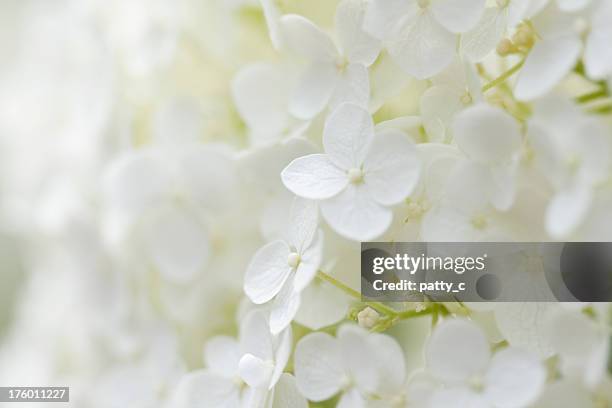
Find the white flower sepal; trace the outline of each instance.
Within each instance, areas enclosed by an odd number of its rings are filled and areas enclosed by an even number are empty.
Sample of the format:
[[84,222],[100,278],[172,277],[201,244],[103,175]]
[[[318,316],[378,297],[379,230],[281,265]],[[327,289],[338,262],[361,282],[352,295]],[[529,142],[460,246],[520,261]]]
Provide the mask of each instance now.
[[323,239],[323,234],[318,228],[318,210],[315,202],[296,198],[292,207],[288,232],[285,240],[278,240],[268,243],[255,254],[247,269],[244,285],[244,291],[251,301],[256,304],[270,304],[270,330],[276,335],[289,325],[297,313],[300,303],[300,294],[312,280],[315,276],[321,262]]
[[319,200],[322,214],[329,225],[337,232],[347,238],[355,240],[370,240],[380,235],[387,230],[392,220],[392,211],[389,207],[399,203],[411,193],[417,184],[420,172],[420,164],[415,147],[408,137],[399,131],[385,130],[375,136],[374,125],[369,113],[364,109],[356,105],[347,103],[340,106],[330,115],[325,125],[323,136],[323,144],[326,154],[313,154],[293,160],[281,173],[281,177],[286,187],[295,194],[308,199]]
[[363,31],[362,26],[364,7],[360,0],[343,0],[336,9],[335,24],[339,42],[338,48],[329,36],[309,20],[301,16],[292,14],[281,17],[280,24],[284,44],[287,49],[297,53],[309,61],[309,67],[303,75],[289,103],[289,112],[296,117],[302,119],[312,119],[329,104],[331,109],[343,102],[352,102],[367,107],[370,93],[368,67],[376,60],[381,48],[380,42]]
[[460,5],[456,1],[450,0],[371,0],[368,4],[364,20],[364,26],[367,31],[376,37],[384,40],[391,55],[398,64],[408,73],[418,79],[425,79],[437,74],[450,64],[457,53],[457,34],[465,32],[473,28],[479,21],[484,11],[485,0],[463,0]]
[[511,407],[516,408],[527,407],[537,400],[543,390],[546,379],[546,370],[540,361],[533,355],[523,350],[510,347],[499,351],[492,357],[487,339],[480,328],[468,320],[452,319],[443,322],[437,326],[426,345],[425,354],[428,371],[436,378],[447,386],[435,392],[431,401],[431,408],[438,408],[451,406],[464,407]]

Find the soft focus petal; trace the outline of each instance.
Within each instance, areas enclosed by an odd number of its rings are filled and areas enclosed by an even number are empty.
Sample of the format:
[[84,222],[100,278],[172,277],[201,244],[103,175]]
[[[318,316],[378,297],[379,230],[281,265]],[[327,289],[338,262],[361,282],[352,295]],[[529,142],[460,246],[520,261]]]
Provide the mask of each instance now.
[[321,154],[313,154],[295,159],[281,172],[281,178],[286,187],[293,193],[301,197],[318,200],[335,196],[347,186],[348,182],[348,178],[345,172],[331,162],[327,155]]
[[502,110],[485,104],[479,104],[465,110],[457,115],[453,124],[453,132],[456,143],[471,159],[481,163],[490,163],[501,164],[509,161],[513,154],[517,152],[521,144],[521,137],[519,125],[511,116]]
[[308,402],[300,393],[294,376],[285,372],[280,378],[274,390],[274,394],[272,406],[271,408],[308,408]]
[[379,205],[369,193],[365,186],[351,184],[341,193],[335,197],[321,202],[321,211],[323,216],[329,225],[337,232],[341,235],[349,239],[360,241],[367,241],[376,238],[386,231],[391,223],[393,215],[391,210]]
[[477,325],[468,321],[459,319],[452,319],[443,322],[436,327],[430,338],[425,350],[427,366],[433,375],[442,380],[450,383],[454,383],[467,380],[472,376],[483,371],[489,361],[490,355],[489,345],[483,332]]
[[323,135],[323,144],[326,152],[333,163],[337,166],[345,170],[353,168],[358,168],[362,165],[374,136],[374,127],[372,119],[368,111],[362,107],[354,104],[347,103],[341,105],[329,115],[325,124]]
[[343,382],[345,374],[342,368],[341,352],[341,348],[336,339],[325,333],[312,333],[300,340],[297,345],[294,356],[295,374],[298,388],[302,394],[308,399],[316,402],[326,400],[339,392]]
[[281,241],[273,241],[260,249],[254,256],[247,268],[244,280],[244,289],[247,296],[256,304],[261,304],[269,301],[278,294],[291,272],[291,268],[287,262],[289,254],[289,248],[285,242]]
[[601,79],[612,74],[612,47],[610,47],[612,40],[612,28],[609,23],[612,19],[612,5],[608,2],[604,2],[601,7],[598,7],[592,18],[592,28],[586,42],[584,54],[584,63],[587,75],[592,79]]
[[557,193],[548,206],[546,213],[546,223],[547,231],[555,238],[560,239],[567,236],[578,227],[585,218],[589,210],[592,200],[591,192],[586,186],[578,185]]
[[298,84],[289,102],[289,112],[297,118],[306,120],[312,118],[322,111],[328,103],[335,89],[338,79],[339,73],[335,65],[325,62],[313,62],[299,80]]
[[372,0],[367,2],[366,7],[366,11],[364,17],[364,29],[373,36],[379,39],[383,39],[388,36],[390,32],[400,19],[407,14],[412,14],[416,12],[416,5],[412,4],[408,1],[404,0]]
[[240,359],[239,368],[240,378],[251,387],[256,388],[266,387],[272,375],[273,369],[274,368],[272,364],[257,357],[251,354],[246,354]]
[[370,100],[370,93],[369,74],[367,69],[362,63],[351,63],[339,74],[336,87],[329,103],[329,109],[333,110],[343,103],[351,103],[362,107],[367,108]]
[[431,408],[446,408],[450,407],[457,408],[491,408],[482,396],[467,388],[459,387],[455,388],[449,388],[436,391],[431,398],[429,406]]
[[274,361],[275,355],[275,343],[274,338],[271,334],[266,314],[261,310],[256,309],[247,313],[240,323],[240,344],[242,354],[250,354],[264,361]]
[[572,35],[568,35],[561,37],[555,37],[543,40],[535,44],[528,56],[524,65],[520,71],[515,89],[515,95],[517,99],[524,101],[531,100],[543,95],[549,91],[554,87],[569,73],[576,63],[580,54],[582,46],[580,39],[576,36]]
[[459,2],[455,0],[437,0],[432,2],[431,7],[432,13],[438,22],[448,30],[455,33],[463,33],[468,31],[476,25],[484,13],[485,0],[466,0]]
[[350,62],[362,64],[368,66],[374,62],[380,51],[381,46],[380,41],[363,31],[363,20],[365,9],[365,4],[360,0],[344,0],[337,6],[335,19],[336,25],[336,31],[338,35],[341,50],[344,55]]
[[502,408],[524,407],[529,406],[537,400],[545,385],[547,372],[544,367],[536,357],[524,351],[513,348],[509,348],[499,351],[492,359],[484,380],[485,396],[490,403],[497,407]]
[[217,336],[207,341],[207,342],[204,348],[204,358],[206,366],[210,371],[231,379],[237,374],[238,365],[241,357],[239,343],[233,338],[226,336]]
[[558,5],[561,10],[569,12],[573,12],[582,9],[588,5],[592,1],[590,0],[556,0],[556,1]]
[[148,221],[145,228],[146,235],[145,240],[146,249],[154,264],[162,276],[171,282],[182,284],[190,282],[201,272],[208,259],[209,251],[209,239],[205,228],[195,215],[185,210],[169,207],[156,212]]
[[183,377],[177,386],[170,405],[173,408],[195,408],[203,406],[209,407],[230,408],[241,408],[240,390],[233,380],[222,378],[203,370],[195,371]]
[[355,387],[350,387],[346,392],[342,394],[336,408],[366,408],[366,401],[360,390]]
[[331,38],[313,23],[309,20],[299,15],[291,14],[281,17],[280,21],[282,29],[283,39],[288,49],[297,53],[313,61],[330,61],[336,58],[337,54],[337,50]]
[[395,35],[388,45],[389,52],[397,63],[408,73],[418,79],[425,79],[431,77],[440,72],[452,62],[456,52],[456,36],[445,29],[434,19],[430,13],[421,13],[415,18],[406,18],[400,24]]
[[301,306],[295,318],[296,322],[312,330],[318,330],[322,328],[336,323],[340,321],[346,316],[351,300],[346,295],[337,293],[336,288],[319,280],[315,280],[301,292]]
[[364,182],[373,198],[382,205],[393,205],[399,203],[412,193],[417,184],[420,173],[420,161],[415,146],[403,133],[391,130],[386,130],[377,135],[364,164],[365,177]]
[[488,8],[475,28],[462,35],[461,40],[461,53],[473,62],[479,62],[485,58],[490,52],[494,50],[501,39],[504,33],[506,26],[506,21],[505,12],[495,7]]

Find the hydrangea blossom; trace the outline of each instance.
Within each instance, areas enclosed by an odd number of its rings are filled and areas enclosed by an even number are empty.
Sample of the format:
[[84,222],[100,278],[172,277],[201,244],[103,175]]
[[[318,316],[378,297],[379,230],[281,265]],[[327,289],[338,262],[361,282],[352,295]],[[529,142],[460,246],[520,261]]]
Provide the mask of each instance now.
[[322,233],[318,228],[318,209],[313,202],[297,199],[294,204],[286,239],[273,241],[261,248],[254,256],[248,267],[245,277],[244,290],[250,300],[256,304],[270,303],[271,310],[270,319],[270,328],[275,335],[288,326],[297,313],[300,303],[300,294],[308,285],[314,277],[321,263],[323,239]]
[[475,325],[467,321],[457,319],[443,322],[435,329],[426,347],[426,357],[428,370],[437,378],[449,386],[436,392],[431,401],[431,407],[444,407],[449,405],[471,407],[475,406],[518,407],[528,407],[537,399],[545,382],[546,374],[544,367],[536,357],[519,349],[509,348],[501,350],[491,356],[490,347],[484,333]]
[[303,75],[289,104],[289,111],[298,118],[305,119],[311,118],[320,112],[329,104],[332,109],[343,102],[351,102],[366,107],[369,101],[370,87],[367,67],[374,62],[380,50],[379,41],[362,31],[363,3],[359,0],[343,0],[338,6],[335,19],[336,30],[338,35],[339,47],[334,44],[333,40],[312,22],[299,15],[287,15],[279,19],[286,48],[300,54],[310,62],[309,68]]
[[364,21],[366,30],[380,39],[384,39],[390,53],[398,64],[403,67],[406,72],[419,79],[428,78],[438,73],[451,63],[456,54],[457,34],[468,31],[476,25],[484,10],[485,0],[474,0],[464,1],[459,6],[456,2],[445,0],[374,0],[369,2]]
[[342,235],[354,240],[369,240],[382,234],[390,225],[392,218],[392,212],[388,207],[402,201],[412,192],[418,180],[420,166],[414,146],[406,136],[399,132],[385,131],[375,135],[373,122],[368,112],[359,106],[347,103],[342,105],[331,114],[326,122],[323,136],[324,154],[315,154],[302,157],[291,162],[280,174],[286,187],[297,195],[308,199],[319,200],[322,215],[331,227]]

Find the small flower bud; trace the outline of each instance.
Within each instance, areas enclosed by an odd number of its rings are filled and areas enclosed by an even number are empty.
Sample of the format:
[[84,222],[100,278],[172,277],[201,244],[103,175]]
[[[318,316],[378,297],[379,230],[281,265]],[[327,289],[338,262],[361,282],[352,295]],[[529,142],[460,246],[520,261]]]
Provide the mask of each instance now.
[[499,43],[496,49],[497,53],[501,56],[505,56],[511,54],[514,50],[514,45],[509,39],[505,38],[499,42]]
[[358,313],[357,318],[359,326],[367,329],[371,329],[379,321],[380,315],[375,310],[370,307],[366,307]]

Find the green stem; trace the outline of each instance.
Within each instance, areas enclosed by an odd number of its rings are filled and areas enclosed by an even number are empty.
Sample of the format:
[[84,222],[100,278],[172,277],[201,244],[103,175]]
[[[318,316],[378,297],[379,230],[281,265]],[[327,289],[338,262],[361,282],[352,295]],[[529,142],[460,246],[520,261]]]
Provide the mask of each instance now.
[[484,85],[481,92],[485,92],[503,83],[518,71],[525,64],[525,58],[519,62],[503,73],[498,77],[492,81]]
[[608,96],[607,91],[606,89],[600,89],[600,90],[586,94],[580,96],[576,98],[576,102],[579,103],[586,103],[594,100],[599,98],[606,97]]
[[[327,282],[338,288],[350,296],[360,301],[362,301],[361,294],[340,281],[334,278],[328,274],[320,270],[317,273],[317,277],[322,280]],[[362,302],[364,303],[379,312],[391,316],[397,316],[397,311],[381,303],[377,302]]]

